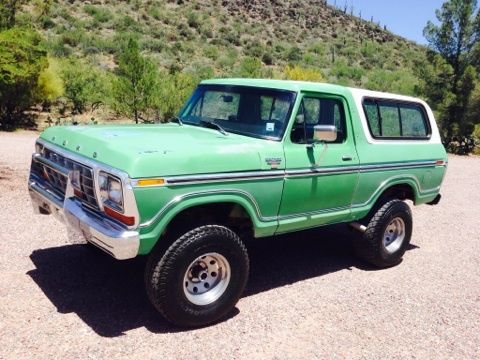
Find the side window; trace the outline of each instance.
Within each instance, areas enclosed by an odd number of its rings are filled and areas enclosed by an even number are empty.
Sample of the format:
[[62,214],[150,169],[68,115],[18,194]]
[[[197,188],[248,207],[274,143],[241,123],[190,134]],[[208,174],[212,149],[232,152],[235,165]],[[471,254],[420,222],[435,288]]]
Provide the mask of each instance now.
[[398,139],[424,139],[429,137],[430,132],[425,112],[420,104],[406,102],[381,99],[364,99],[363,104],[364,112],[367,119],[370,131],[373,137],[377,138]]
[[304,119],[306,124],[310,124],[314,125],[318,124],[320,115],[320,108],[321,100],[316,98],[305,98],[301,101],[303,102],[304,114]]
[[345,140],[346,136],[345,114],[343,104],[340,100],[328,98],[304,97],[301,102],[300,106],[295,118],[295,122],[291,134],[291,138],[292,142],[302,144],[313,142],[314,125],[335,125],[337,128],[337,139],[334,143],[341,143]]
[[400,121],[399,115],[398,108],[395,104],[379,104],[379,109],[381,121],[382,136],[389,137],[396,137],[401,136]]
[[365,100],[364,103],[364,110],[368,121],[370,130],[373,136],[379,136],[381,135],[380,126],[380,120],[378,112],[377,103],[371,100]]
[[403,135],[410,137],[424,137],[428,136],[427,127],[426,129],[425,123],[424,114],[418,106],[403,106],[399,108],[402,120]]

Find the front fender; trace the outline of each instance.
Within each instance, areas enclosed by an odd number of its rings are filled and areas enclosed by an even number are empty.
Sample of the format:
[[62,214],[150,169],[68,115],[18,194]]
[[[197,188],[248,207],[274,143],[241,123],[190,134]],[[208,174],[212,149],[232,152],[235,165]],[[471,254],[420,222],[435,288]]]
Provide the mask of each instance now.
[[140,234],[140,254],[148,254],[152,249],[165,230],[169,223],[180,213],[188,208],[215,203],[233,203],[237,204],[243,208],[250,218],[253,224],[255,237],[268,236],[274,233],[278,225],[278,221],[276,216],[262,216],[259,206],[253,195],[246,191],[235,189],[222,189],[220,190],[205,190],[189,192],[175,196],[163,206],[160,209],[153,217],[139,225]]

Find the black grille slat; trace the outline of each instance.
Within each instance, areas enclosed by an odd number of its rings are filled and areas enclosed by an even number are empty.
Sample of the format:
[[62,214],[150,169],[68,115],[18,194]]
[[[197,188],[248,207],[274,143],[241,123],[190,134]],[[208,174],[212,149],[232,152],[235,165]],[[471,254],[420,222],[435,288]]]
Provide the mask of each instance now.
[[[69,170],[76,170],[80,171],[80,185],[81,189],[80,194],[76,193],[77,197],[86,205],[91,208],[98,210],[99,209],[97,200],[95,194],[93,174],[93,170],[86,166],[76,162],[49,149],[44,147],[44,151],[43,156],[47,159]],[[67,177],[44,165],[38,162],[34,162],[32,166],[32,172],[36,173],[36,175],[44,179],[49,184],[53,191],[59,194],[64,199],[67,183]]]

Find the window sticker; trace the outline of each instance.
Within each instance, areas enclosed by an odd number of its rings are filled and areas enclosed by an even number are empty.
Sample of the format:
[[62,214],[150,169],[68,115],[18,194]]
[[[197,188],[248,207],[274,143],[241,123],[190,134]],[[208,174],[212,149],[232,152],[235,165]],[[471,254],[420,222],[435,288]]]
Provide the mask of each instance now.
[[266,125],[266,131],[271,132],[273,132],[275,129],[275,123],[269,122],[267,122]]

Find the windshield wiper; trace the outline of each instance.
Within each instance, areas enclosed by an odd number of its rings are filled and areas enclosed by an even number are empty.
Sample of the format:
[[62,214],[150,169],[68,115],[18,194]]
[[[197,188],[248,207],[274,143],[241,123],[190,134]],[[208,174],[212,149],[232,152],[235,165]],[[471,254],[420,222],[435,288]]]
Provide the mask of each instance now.
[[215,122],[211,121],[204,120],[200,120],[200,124],[210,128],[215,128],[219,130],[223,135],[228,136],[228,134],[224,129],[224,128]]
[[183,122],[178,116],[174,116],[172,117],[167,121],[170,122],[176,122],[181,126],[183,126]]

